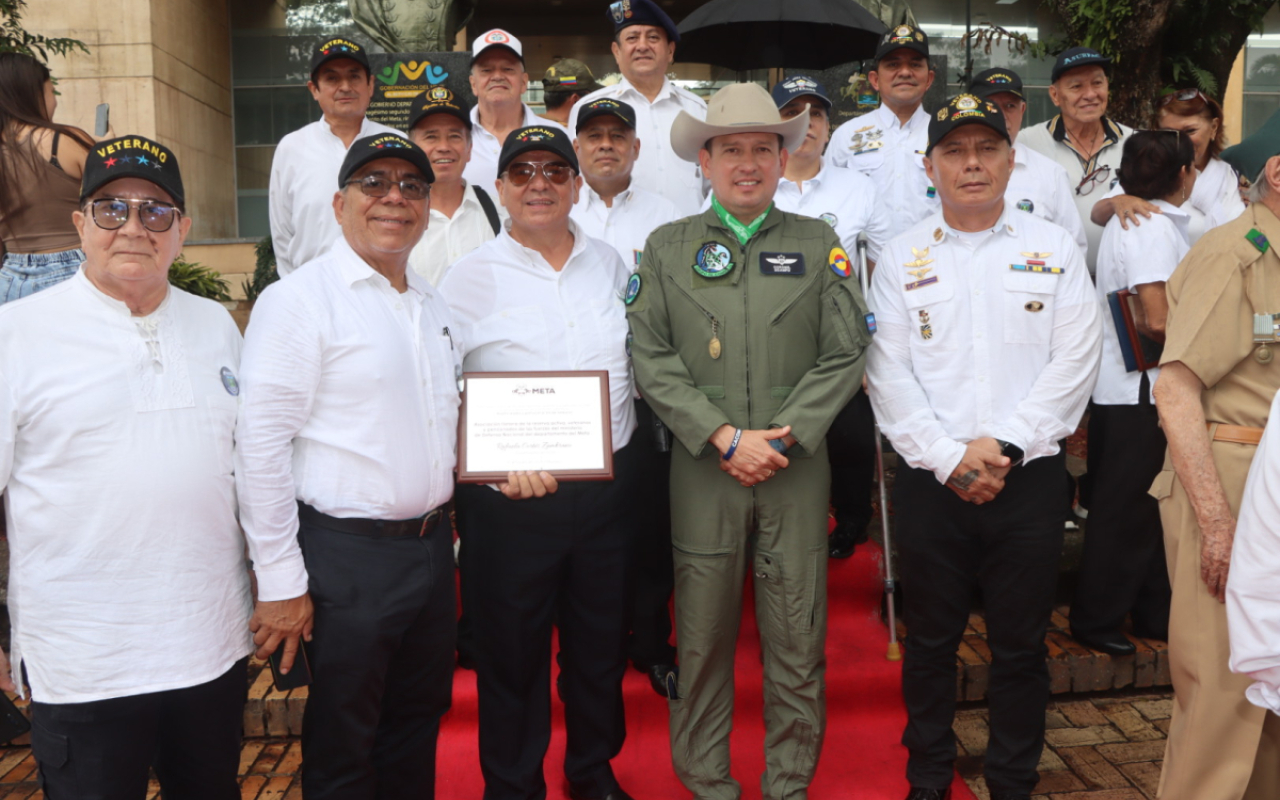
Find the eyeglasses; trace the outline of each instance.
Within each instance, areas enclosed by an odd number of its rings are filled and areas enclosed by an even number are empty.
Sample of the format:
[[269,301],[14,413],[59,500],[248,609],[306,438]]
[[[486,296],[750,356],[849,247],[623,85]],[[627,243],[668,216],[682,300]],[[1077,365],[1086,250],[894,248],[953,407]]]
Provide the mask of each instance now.
[[126,224],[131,213],[131,209],[136,208],[141,226],[152,233],[161,233],[169,230],[182,212],[173,205],[157,201],[147,200],[131,200],[120,198],[102,198],[91,201],[90,205],[91,215],[96,225],[105,230],[118,230]]
[[1185,102],[1193,100],[1198,98],[1205,105],[1209,105],[1209,99],[1200,90],[1193,88],[1185,88],[1168,93],[1160,97],[1158,101],[1158,107],[1162,108],[1175,101]]
[[393,185],[398,186],[401,196],[407,201],[420,201],[428,197],[430,193],[430,184],[418,179],[410,178],[399,181],[395,181],[375,175],[369,175],[362,178],[348,180],[346,185],[354,184],[360,187],[361,192],[367,196],[378,198],[388,196]]
[[1096,169],[1085,176],[1075,190],[1076,194],[1080,196],[1088,196],[1098,184],[1106,182],[1110,175],[1111,171],[1111,166],[1104,166]]
[[533,163],[521,162],[509,165],[505,173],[506,177],[514,186],[519,187],[525,186],[533,179],[536,174],[541,174],[545,179],[554,184],[561,185],[568,183],[574,174],[574,170],[569,164],[562,162],[549,162]]

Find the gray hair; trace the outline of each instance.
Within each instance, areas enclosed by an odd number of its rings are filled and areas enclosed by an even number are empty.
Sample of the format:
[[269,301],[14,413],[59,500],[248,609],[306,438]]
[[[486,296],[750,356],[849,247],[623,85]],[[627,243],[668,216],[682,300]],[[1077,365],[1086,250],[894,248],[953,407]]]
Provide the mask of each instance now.
[[1247,198],[1250,203],[1261,203],[1272,191],[1266,176],[1266,168],[1265,164],[1263,168],[1254,179],[1249,187]]

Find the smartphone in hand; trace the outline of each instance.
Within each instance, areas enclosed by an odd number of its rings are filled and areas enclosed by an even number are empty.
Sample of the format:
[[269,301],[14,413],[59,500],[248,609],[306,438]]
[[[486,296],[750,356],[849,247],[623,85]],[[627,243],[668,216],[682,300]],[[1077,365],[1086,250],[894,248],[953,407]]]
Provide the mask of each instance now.
[[312,681],[312,675],[309,663],[308,646],[306,640],[300,640],[300,645],[295,657],[292,667],[287,674],[281,674],[280,669],[284,648],[283,642],[271,656],[267,659],[273,675],[274,686],[277,691],[283,692],[309,685]]

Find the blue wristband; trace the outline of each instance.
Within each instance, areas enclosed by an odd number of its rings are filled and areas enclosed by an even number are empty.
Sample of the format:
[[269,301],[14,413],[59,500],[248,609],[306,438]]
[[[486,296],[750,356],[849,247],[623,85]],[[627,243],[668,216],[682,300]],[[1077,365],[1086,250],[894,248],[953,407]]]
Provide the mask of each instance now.
[[723,460],[727,461],[731,459],[740,441],[743,432],[741,428],[737,428],[735,432],[731,445],[722,457]]

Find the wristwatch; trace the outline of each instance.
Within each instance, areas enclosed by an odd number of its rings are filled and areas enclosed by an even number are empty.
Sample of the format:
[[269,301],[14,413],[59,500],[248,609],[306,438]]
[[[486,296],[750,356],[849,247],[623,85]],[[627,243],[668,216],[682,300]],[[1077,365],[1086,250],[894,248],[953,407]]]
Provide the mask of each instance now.
[[1010,459],[1010,467],[1020,465],[1025,456],[1023,449],[1010,442],[1002,440],[996,440],[1001,447],[1001,453]]
[[778,452],[785,455],[789,447],[784,442],[780,437],[779,439],[773,439],[769,440],[769,444]]

